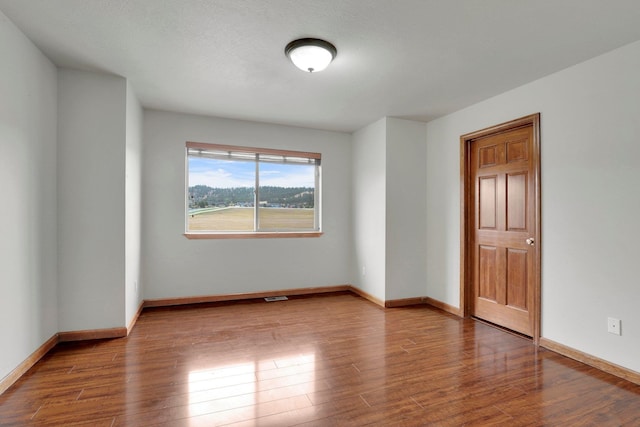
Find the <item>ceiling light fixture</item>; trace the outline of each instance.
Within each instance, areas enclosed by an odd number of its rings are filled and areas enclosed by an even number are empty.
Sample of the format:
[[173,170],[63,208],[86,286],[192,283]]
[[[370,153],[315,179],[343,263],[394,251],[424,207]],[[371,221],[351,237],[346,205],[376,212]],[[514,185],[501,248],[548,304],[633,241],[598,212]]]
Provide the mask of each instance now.
[[323,40],[312,38],[304,38],[289,42],[285,48],[285,53],[290,59],[296,67],[306,72],[317,72],[325,69],[337,55],[337,50],[333,44]]

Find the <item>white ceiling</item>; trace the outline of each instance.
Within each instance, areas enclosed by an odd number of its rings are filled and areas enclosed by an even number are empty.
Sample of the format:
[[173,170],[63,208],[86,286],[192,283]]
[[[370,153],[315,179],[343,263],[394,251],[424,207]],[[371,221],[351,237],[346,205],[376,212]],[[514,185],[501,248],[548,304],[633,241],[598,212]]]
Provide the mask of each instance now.
[[[342,131],[354,131],[382,117],[391,116],[428,121],[631,42],[640,40],[640,0],[133,0],[0,0],[0,9],[58,66],[114,73],[129,79],[143,105],[150,108]],[[339,55],[326,71],[316,74],[305,73],[294,67],[282,53],[288,41],[303,37],[321,37],[335,44]]]

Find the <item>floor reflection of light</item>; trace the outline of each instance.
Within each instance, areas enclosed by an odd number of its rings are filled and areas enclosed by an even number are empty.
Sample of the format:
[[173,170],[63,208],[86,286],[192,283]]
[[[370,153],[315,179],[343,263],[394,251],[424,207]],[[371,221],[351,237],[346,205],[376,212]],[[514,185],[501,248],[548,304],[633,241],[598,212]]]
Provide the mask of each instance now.
[[315,353],[307,353],[259,360],[190,371],[188,377],[189,416],[194,417],[210,414],[214,416],[216,412],[238,409],[238,422],[298,409],[294,399],[315,392]]
[[[189,415],[193,417],[210,413],[225,407],[223,399],[235,396],[250,396],[256,393],[256,364],[251,362],[229,365],[224,365],[208,369],[191,371],[188,378],[189,400]],[[220,406],[214,404],[216,400],[220,401]],[[248,405],[255,404],[254,398]]]

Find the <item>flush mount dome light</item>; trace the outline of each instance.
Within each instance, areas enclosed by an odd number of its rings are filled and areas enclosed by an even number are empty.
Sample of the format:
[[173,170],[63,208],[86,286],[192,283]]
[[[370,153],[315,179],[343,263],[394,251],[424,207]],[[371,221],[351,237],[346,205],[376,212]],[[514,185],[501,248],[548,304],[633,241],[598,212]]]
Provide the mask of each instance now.
[[313,38],[304,38],[290,42],[285,48],[285,53],[290,59],[296,67],[306,72],[317,72],[325,69],[337,55],[337,51],[334,45],[326,41]]

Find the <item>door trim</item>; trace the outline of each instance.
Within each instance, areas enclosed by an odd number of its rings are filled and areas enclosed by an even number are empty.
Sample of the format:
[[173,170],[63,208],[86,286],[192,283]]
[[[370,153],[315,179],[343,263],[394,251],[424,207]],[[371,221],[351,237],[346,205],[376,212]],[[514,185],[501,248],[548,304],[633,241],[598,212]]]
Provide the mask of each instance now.
[[540,112],[460,136],[460,180],[461,184],[460,241],[460,312],[463,317],[469,317],[471,310],[471,306],[473,278],[473,271],[471,252],[473,248],[473,226],[470,222],[469,218],[473,208],[471,203],[474,184],[470,182],[471,176],[471,143],[475,140],[487,136],[501,133],[529,125],[533,126],[533,145],[535,218],[533,218],[535,226],[535,241],[533,278],[534,286],[533,329],[533,342],[538,346],[540,338],[541,308],[541,201],[540,175]]

